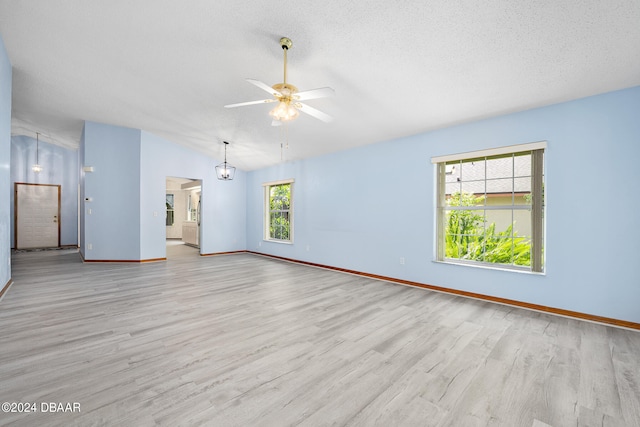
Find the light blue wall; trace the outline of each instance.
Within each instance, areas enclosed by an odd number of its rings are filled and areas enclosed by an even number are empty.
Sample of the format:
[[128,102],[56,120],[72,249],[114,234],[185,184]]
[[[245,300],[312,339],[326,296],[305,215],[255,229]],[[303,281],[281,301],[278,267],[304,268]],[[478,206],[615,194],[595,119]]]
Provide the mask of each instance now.
[[[152,260],[166,257],[165,195],[166,177],[171,176],[202,180],[201,253],[206,254],[241,250],[245,250],[246,234],[246,210],[245,173],[238,170],[235,180],[228,182],[218,181],[215,176],[215,160],[144,131],[90,122],[86,121],[81,142],[80,153],[82,166],[94,166],[94,172],[81,173],[82,218],[81,223],[81,250],[86,260]],[[90,242],[93,250],[87,249]]]
[[[640,230],[638,219],[640,204],[637,187],[640,182],[640,86],[629,89],[471,123],[248,173],[247,180],[247,249],[268,254],[546,306],[640,323],[640,273],[638,269]],[[549,141],[546,156],[546,275],[540,275],[434,263],[435,172],[430,157],[542,140]],[[295,240],[293,245],[263,242],[263,182],[294,178]],[[399,257],[405,257],[405,264],[400,266]]]
[[81,214],[84,218],[84,245],[80,248],[85,260],[140,260],[140,156],[141,148],[140,139],[141,131],[137,130],[85,121],[82,150],[84,157],[81,161],[83,166],[93,166],[94,172],[84,172],[84,181],[83,198],[81,202]]
[[[37,174],[32,171],[31,167],[36,161],[36,139],[28,136],[12,136],[11,141],[11,189],[15,182],[41,184],[52,184],[61,186],[61,245],[77,245],[78,241],[78,151],[67,149],[41,141],[39,142],[38,161],[43,167],[43,171]],[[14,194],[12,190],[11,195],[11,240],[13,246],[15,242],[14,205]]]
[[143,131],[142,136],[141,193],[141,246],[143,259],[153,259],[166,257],[165,195],[166,191],[166,180],[168,176],[202,180],[201,234],[200,251],[204,254],[244,250],[246,239],[246,194],[245,173],[238,170],[233,181],[218,181],[215,174],[216,161],[203,155]]
[[11,278],[11,251],[10,228],[11,221],[10,204],[11,190],[10,179],[11,133],[11,101],[12,79],[12,69],[1,35],[0,38],[0,290],[8,283]]

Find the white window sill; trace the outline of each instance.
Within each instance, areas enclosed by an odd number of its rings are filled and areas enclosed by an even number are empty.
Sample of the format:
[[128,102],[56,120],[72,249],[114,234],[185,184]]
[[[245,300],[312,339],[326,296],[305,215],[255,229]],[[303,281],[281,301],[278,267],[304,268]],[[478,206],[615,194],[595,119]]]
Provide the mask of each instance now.
[[264,242],[277,243],[281,244],[285,244],[292,245],[293,243],[293,241],[280,240],[274,239],[263,239]]
[[440,264],[444,264],[476,268],[503,271],[524,274],[528,274],[538,276],[545,276],[547,272],[534,272],[530,270],[522,268],[512,268],[504,266],[496,265],[484,264],[469,262],[458,262],[451,260],[439,261],[441,260],[433,260],[432,262]]

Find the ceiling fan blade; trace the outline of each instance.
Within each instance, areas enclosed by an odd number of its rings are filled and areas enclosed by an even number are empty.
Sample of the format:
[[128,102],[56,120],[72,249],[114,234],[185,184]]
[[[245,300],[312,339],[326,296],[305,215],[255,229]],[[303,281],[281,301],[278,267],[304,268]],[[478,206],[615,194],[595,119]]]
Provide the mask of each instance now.
[[333,121],[333,117],[307,105],[296,101],[295,107],[301,111],[318,119],[324,122],[328,123]]
[[319,88],[296,93],[293,97],[297,100],[306,100],[334,96],[335,92],[333,88],[327,87]]
[[267,92],[276,97],[281,97],[282,95],[283,94],[264,83],[258,80],[252,79],[245,79],[249,82],[262,89]]
[[238,103],[226,105],[223,107],[228,108],[232,108],[250,105],[253,105],[265,103],[270,103],[278,101],[275,99],[265,99],[263,100],[253,101]]

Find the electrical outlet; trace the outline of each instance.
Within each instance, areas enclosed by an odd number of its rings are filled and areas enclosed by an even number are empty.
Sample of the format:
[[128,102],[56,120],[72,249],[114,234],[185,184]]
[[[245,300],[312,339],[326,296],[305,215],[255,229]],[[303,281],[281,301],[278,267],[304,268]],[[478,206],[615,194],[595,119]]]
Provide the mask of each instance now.
[[310,245],[306,245],[306,251],[310,251]]
[[258,247],[261,247],[261,243],[263,242],[259,241],[258,243]]
[[89,208],[87,213],[89,214],[87,215],[91,215],[92,214],[92,210],[93,209]]
[[403,265],[405,264],[405,259],[404,257],[400,257],[400,264]]
[[89,243],[87,245],[87,250],[92,250],[92,245],[93,244]]
[[158,216],[158,212],[156,211],[154,211],[153,214],[154,217],[157,217]]

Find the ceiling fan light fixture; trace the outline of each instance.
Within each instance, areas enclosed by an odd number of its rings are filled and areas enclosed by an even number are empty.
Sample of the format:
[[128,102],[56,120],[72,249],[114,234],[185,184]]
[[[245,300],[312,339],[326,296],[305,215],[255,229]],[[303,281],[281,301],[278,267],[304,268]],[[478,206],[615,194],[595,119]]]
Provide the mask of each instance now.
[[299,113],[297,109],[292,105],[290,101],[279,101],[277,106],[268,113],[276,120],[283,121],[288,121],[293,120],[298,117]]
[[235,173],[236,168],[227,163],[226,154],[226,148],[229,143],[225,141],[222,142],[225,144],[225,151],[224,162],[219,164],[215,167],[216,173],[218,180],[233,180]]

